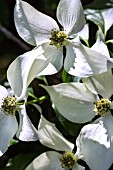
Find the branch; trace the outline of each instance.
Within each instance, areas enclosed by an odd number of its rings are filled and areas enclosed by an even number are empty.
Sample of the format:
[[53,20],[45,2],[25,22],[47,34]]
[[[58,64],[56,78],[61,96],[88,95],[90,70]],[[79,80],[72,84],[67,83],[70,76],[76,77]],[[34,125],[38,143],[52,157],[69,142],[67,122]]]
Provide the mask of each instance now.
[[19,39],[13,34],[9,31],[0,23],[0,32],[2,32],[5,36],[7,38],[11,40],[21,47],[23,49],[27,51],[31,50],[29,46],[28,46],[23,42]]

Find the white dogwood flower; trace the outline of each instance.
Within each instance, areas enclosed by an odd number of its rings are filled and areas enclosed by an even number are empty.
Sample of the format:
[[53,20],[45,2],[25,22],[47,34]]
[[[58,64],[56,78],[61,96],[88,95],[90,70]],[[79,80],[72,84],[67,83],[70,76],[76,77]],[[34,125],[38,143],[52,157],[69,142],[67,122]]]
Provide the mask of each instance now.
[[56,21],[52,18],[38,11],[32,7],[32,6],[25,2],[20,0],[16,0],[16,4],[14,14],[14,16],[16,28],[20,36],[28,43],[35,46],[42,45],[43,48],[45,52],[45,57],[48,58],[46,59],[51,58],[51,64],[53,64],[57,70],[58,71],[62,68],[63,64],[63,48],[65,45],[66,49],[66,56],[64,64],[64,67],[68,72],[70,67],[73,67],[73,63],[75,58],[75,51],[72,39],[77,36],[77,33],[81,31],[85,25],[85,18],[82,6],[80,0],[72,1],[74,0],[61,0],[58,5],[57,9],[57,13],[56,13],[58,21],[63,28],[61,30],[59,27]]
[[64,0],[60,0],[59,4],[58,5],[56,14],[59,22],[63,28],[61,31],[56,21],[52,18],[38,11],[29,4],[21,0],[17,0],[16,3],[14,14],[15,24],[18,32],[21,37],[28,43],[35,46],[46,42],[51,42],[52,45],[59,48],[66,44],[67,38],[72,36],[80,31],[81,31],[85,24],[85,18],[82,6],[80,0],[74,1]]
[[[27,170],[54,170],[71,170],[84,170],[85,168],[77,163],[77,160],[80,158],[75,154],[77,153],[73,153],[74,144],[73,144],[63,137],[62,135],[53,123],[48,122],[42,115],[41,118],[39,125],[38,133],[39,139],[42,144],[55,150],[57,150],[55,151],[48,151],[43,153],[36,158],[35,159],[26,169]],[[63,153],[56,152],[58,151],[62,151]]]
[[[25,104],[25,97],[22,102],[17,95],[13,93],[9,91],[4,87],[0,85],[0,156],[7,150],[11,140],[14,136],[15,134],[20,140],[25,141],[34,141],[38,140],[37,131],[31,122],[28,116],[27,115]],[[16,116],[18,113],[19,121],[18,123],[16,117]]]
[[61,31],[58,25],[54,19],[38,11],[32,7],[32,6],[25,2],[20,0],[17,0],[16,3],[14,14],[15,23],[17,30],[19,34],[24,40],[30,44],[35,46],[46,42],[50,42],[51,44],[52,45],[58,48],[61,48],[62,46],[67,44],[68,38],[81,31],[85,24],[85,18],[82,6],[80,0],[75,1],[63,0],[60,1],[57,8],[57,19],[63,28]]
[[76,82],[68,83],[62,83],[58,85],[48,86],[43,86],[47,91],[49,93],[54,104],[58,110],[64,117],[73,122],[78,123],[82,123],[90,121],[96,115],[105,116],[107,112],[108,113],[111,113],[111,109],[113,108],[113,100],[112,102],[113,96],[113,76],[111,71],[107,71],[107,72],[97,75],[86,78],[83,79],[83,83],[74,83]]
[[[94,47],[90,48],[84,46],[79,40],[77,35],[84,37],[88,37],[86,35],[87,30],[85,24],[85,19],[83,9],[80,0],[72,1],[74,0],[60,0],[58,5],[56,14],[58,21],[62,27],[62,29],[60,29],[56,21],[52,18],[38,11],[27,3],[21,0],[16,0],[16,4],[14,12],[14,16],[15,24],[17,31],[22,38],[27,42],[32,45],[37,46],[41,45],[44,51],[43,56],[54,66],[54,70],[51,69],[51,74],[58,72],[64,65],[64,69],[70,74],[75,76],[84,77],[90,76],[90,75],[104,72],[113,67],[113,59],[109,59],[111,58],[105,55],[107,54],[98,52],[98,48],[95,49]],[[64,46],[65,48],[65,58],[63,63],[63,57]],[[44,72],[45,76],[49,73]]]

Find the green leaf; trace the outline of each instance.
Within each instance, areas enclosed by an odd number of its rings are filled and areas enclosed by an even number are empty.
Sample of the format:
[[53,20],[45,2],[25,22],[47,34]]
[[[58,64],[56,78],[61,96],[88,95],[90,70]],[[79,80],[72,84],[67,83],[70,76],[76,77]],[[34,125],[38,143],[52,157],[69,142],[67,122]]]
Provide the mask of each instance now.
[[101,0],[103,1],[98,0],[94,0],[93,2],[85,6],[85,8],[99,9],[103,9],[107,7],[108,6],[107,3],[111,0]]
[[37,148],[36,147],[36,152],[29,153],[25,153],[19,154],[13,158],[9,160],[9,161],[7,165],[4,169],[5,170],[25,170],[25,169],[33,160],[35,158],[44,152],[49,151],[47,150],[51,150],[46,147],[40,144],[39,144]]
[[81,129],[84,125],[85,124],[80,124],[71,122],[69,121],[65,118],[59,113],[56,114],[56,115],[59,121],[64,128],[66,132],[67,130],[67,134],[73,136],[74,138],[75,139],[78,135]]
[[111,58],[113,58],[113,52],[109,51],[110,53]]
[[107,39],[106,44],[111,43],[113,44],[113,39],[109,40],[108,41]]
[[73,81],[73,76],[72,76],[69,74],[63,69],[62,75],[62,79],[64,83],[65,83]]

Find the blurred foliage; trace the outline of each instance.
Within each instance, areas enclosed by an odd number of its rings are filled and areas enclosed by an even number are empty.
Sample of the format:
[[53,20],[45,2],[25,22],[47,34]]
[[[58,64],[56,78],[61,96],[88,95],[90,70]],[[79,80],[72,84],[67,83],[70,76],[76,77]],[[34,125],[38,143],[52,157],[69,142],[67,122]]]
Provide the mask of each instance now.
[[[6,2],[7,1],[0,1],[0,22],[7,26],[9,23],[8,17],[10,12],[8,8],[8,6]],[[4,39],[4,37],[1,33],[0,36],[0,45]]]
[[[13,149],[17,150],[16,149],[17,147],[21,149],[19,150],[23,153],[18,153],[12,160],[11,158],[7,165],[4,169],[5,170],[25,170],[25,169],[30,162],[36,157],[44,152],[48,151],[48,149],[49,148],[45,147],[38,142],[22,142],[20,146],[20,143],[14,146]],[[32,152],[30,151],[31,149],[32,151]]]
[[94,0],[93,2],[85,6],[85,8],[96,9],[102,9],[107,8],[113,6],[113,0],[101,0],[103,1],[98,0]]

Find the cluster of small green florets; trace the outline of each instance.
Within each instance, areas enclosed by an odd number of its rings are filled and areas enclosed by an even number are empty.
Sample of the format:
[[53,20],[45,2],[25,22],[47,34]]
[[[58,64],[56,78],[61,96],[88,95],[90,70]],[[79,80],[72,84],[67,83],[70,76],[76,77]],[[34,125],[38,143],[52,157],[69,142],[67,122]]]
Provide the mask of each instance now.
[[63,154],[62,155],[60,158],[60,160],[62,168],[65,168],[67,170],[72,170],[73,167],[76,166],[77,162],[77,156],[72,152],[66,152]]
[[8,96],[4,98],[2,103],[1,108],[4,113],[8,115],[15,115],[16,109],[16,99],[17,101],[16,97],[10,96]]
[[67,40],[68,36],[64,31],[52,30],[50,40],[51,40],[50,44],[56,47],[61,49],[61,48],[67,44]]
[[109,99],[105,99],[103,98],[99,100],[95,103],[95,105],[94,110],[92,110],[98,114],[98,115],[103,116],[110,111],[110,107],[111,101]]

